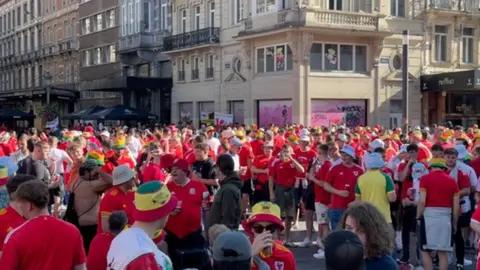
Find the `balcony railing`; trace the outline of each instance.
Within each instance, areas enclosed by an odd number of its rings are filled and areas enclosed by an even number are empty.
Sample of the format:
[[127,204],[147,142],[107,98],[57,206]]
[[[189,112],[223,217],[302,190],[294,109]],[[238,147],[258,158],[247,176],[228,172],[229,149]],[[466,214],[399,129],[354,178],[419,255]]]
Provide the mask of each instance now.
[[210,44],[215,44],[220,42],[220,29],[213,27],[209,27],[198,30],[167,37],[164,38],[164,51],[170,51],[195,47]]
[[68,41],[60,42],[58,46],[59,46],[59,52],[62,53],[69,52],[77,49],[77,42],[73,40],[66,40]]
[[199,78],[199,70],[197,69],[192,69],[191,72],[191,80],[198,80]]
[[475,12],[479,12],[480,8],[480,0],[428,0],[427,9],[441,10],[452,11],[462,11]]
[[206,78],[214,78],[214,68],[212,67],[208,67],[206,70]]
[[185,81],[185,71],[179,70],[178,73],[178,81]]
[[135,49],[140,48],[158,48],[163,46],[163,41],[164,37],[168,34],[166,31],[158,31],[151,33],[137,33],[126,36],[119,37],[118,48],[118,52]]

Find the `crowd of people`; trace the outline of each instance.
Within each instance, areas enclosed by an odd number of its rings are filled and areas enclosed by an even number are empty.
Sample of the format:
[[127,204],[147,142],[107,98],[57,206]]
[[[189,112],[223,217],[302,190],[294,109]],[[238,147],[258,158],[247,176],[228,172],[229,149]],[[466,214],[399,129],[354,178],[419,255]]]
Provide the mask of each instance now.
[[[476,233],[480,233],[480,210],[475,210],[480,190],[477,177],[480,173],[480,130],[476,125],[466,130],[462,127],[417,127],[407,131],[397,128],[390,130],[380,126],[351,128],[340,126],[306,128],[300,125],[281,127],[234,126],[226,127],[178,128],[173,125],[148,130],[123,127],[94,129],[90,124],[79,130],[61,130],[54,134],[49,130],[38,132],[34,127],[19,136],[13,131],[1,131],[0,139],[0,269],[111,269],[252,269],[293,270],[297,268],[291,248],[319,247],[312,257],[325,260],[328,269],[334,270],[447,269],[452,262],[458,270],[473,263],[465,258],[466,249],[477,249]],[[306,234],[303,241],[296,242],[291,233],[302,217],[306,222]],[[416,260],[410,260],[411,233],[416,233]]]

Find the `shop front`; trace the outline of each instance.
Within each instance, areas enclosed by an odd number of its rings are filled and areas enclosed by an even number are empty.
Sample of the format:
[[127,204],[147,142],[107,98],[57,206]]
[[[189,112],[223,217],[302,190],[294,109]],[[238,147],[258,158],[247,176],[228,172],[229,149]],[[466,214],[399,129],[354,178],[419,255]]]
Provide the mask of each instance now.
[[422,123],[430,125],[433,124],[444,124],[449,121],[454,125],[470,126],[474,124],[480,124],[480,70],[470,70],[468,71],[451,72],[428,75],[424,75],[420,77],[421,82],[422,104]]

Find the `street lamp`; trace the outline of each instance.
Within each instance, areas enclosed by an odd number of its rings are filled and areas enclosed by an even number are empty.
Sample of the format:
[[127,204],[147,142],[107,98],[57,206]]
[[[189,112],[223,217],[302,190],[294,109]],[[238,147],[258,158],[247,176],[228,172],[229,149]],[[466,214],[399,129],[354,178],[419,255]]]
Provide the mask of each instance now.
[[48,71],[43,74],[46,86],[46,101],[47,105],[50,105],[50,97],[51,83],[52,77],[51,75]]

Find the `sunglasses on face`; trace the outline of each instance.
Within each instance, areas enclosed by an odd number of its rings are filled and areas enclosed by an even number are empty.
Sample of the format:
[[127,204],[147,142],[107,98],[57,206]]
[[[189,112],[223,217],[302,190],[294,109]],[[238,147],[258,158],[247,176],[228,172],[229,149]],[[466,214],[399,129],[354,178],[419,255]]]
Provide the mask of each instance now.
[[277,229],[277,226],[273,224],[271,225],[266,226],[256,225],[252,226],[252,230],[257,234],[261,234],[262,233],[266,230],[273,234]]

